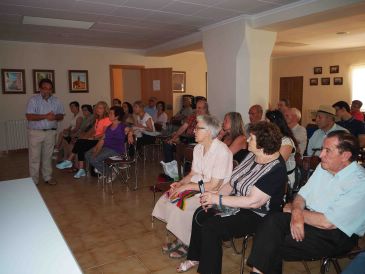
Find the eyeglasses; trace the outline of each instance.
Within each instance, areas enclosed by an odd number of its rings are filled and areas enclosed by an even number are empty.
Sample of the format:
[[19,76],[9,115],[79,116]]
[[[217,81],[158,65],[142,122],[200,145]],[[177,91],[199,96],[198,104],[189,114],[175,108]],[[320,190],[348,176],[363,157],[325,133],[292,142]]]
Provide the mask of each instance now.
[[206,128],[202,127],[197,127],[194,129],[194,133],[195,132],[199,130],[206,130]]

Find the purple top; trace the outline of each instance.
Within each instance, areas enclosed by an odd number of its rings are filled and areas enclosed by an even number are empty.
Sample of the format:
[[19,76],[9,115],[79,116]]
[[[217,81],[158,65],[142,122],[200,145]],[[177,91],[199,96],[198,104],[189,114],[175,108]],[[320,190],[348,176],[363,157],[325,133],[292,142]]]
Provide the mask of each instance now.
[[115,129],[112,129],[111,126],[107,127],[106,132],[105,130],[104,146],[113,150],[122,155],[125,151],[125,145],[124,147],[125,139],[125,128],[126,126],[120,123]]

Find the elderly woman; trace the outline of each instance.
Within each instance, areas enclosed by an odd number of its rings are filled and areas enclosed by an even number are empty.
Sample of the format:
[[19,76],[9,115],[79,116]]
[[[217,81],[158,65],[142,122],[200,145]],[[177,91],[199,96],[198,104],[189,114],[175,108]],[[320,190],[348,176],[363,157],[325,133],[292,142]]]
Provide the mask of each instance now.
[[177,237],[176,241],[163,246],[163,251],[169,253],[171,258],[176,258],[183,257],[187,252],[187,246],[190,241],[192,218],[195,210],[200,206],[198,193],[199,189],[198,182],[202,180],[207,191],[214,191],[218,190],[220,186],[228,182],[232,171],[232,153],[224,143],[215,138],[220,130],[220,123],[216,118],[208,115],[197,116],[198,122],[195,131],[195,139],[198,144],[194,147],[192,168],[190,173],[180,181],[172,184],[170,190],[163,195],[156,204],[152,214],[155,217],[167,223],[167,229]]
[[247,154],[247,141],[244,132],[244,125],[241,114],[237,112],[230,112],[225,115],[223,124],[220,132],[217,138],[226,144],[229,148],[233,154],[233,159],[240,163],[244,158]]
[[84,168],[85,153],[92,148],[97,144],[99,140],[103,138],[106,129],[111,123],[111,122],[108,116],[109,110],[107,103],[103,101],[99,101],[96,105],[94,110],[95,114],[95,126],[86,133],[77,140],[73,148],[72,153],[68,158],[68,159],[56,165],[57,169],[64,169],[73,167],[72,161],[77,155],[79,168],[77,172],[74,176],[75,179],[78,179],[84,176],[86,176],[86,172]]
[[[221,273],[222,261],[222,241],[235,237],[241,237],[250,233],[254,233],[265,215],[274,211],[280,211],[283,197],[285,184],[287,179],[285,163],[279,152],[282,136],[277,126],[263,121],[251,126],[248,149],[250,152],[241,163],[233,172],[230,183],[225,185],[220,189],[218,194],[208,191],[201,195],[200,201],[203,207],[196,210],[193,219],[192,232],[187,260],[181,263],[177,269],[178,272],[184,272],[199,264],[198,272],[211,274]],[[223,207],[237,208],[236,213],[229,216],[222,217],[219,213]]]
[[266,119],[272,123],[276,124],[279,128],[283,136],[280,149],[280,153],[285,161],[286,163],[286,167],[290,186],[293,187],[295,180],[295,168],[296,166],[295,155],[298,146],[297,141],[294,136],[291,130],[288,126],[284,116],[279,110],[270,111],[266,112]]

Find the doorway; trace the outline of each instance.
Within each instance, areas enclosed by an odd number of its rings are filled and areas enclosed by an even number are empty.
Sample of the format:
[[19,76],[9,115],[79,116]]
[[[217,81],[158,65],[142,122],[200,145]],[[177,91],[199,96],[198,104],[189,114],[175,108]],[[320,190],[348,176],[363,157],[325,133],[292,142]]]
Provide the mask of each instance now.
[[297,76],[295,77],[280,77],[280,99],[288,99],[290,103],[291,107],[294,107],[298,109],[302,112],[303,96],[303,76]]

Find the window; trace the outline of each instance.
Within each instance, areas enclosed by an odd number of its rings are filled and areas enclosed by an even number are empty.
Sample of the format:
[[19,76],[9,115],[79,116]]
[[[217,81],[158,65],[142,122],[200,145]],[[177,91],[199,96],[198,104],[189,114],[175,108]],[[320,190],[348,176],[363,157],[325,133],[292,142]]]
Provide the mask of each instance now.
[[359,100],[363,102],[363,105],[361,111],[365,111],[365,66],[357,66],[352,69],[352,100]]

